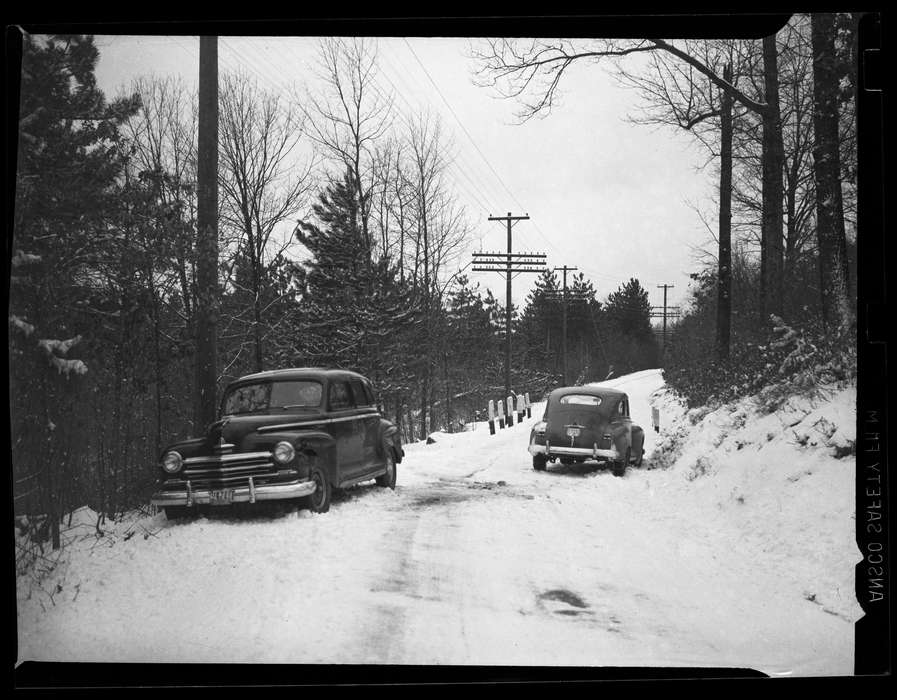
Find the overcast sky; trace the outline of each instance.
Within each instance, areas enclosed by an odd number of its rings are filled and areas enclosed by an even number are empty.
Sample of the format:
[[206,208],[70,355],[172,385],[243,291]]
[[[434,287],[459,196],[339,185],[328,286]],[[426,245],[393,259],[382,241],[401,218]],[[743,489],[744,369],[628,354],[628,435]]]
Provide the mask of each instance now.
[[[709,244],[711,237],[694,208],[699,207],[713,219],[714,170],[698,170],[707,157],[685,132],[628,123],[626,118],[638,110],[638,95],[619,86],[604,69],[595,64],[572,65],[561,84],[563,98],[548,117],[518,124],[515,115],[519,105],[473,83],[468,47],[473,38],[378,38],[379,89],[397,93],[396,106],[407,115],[425,107],[441,115],[443,126],[454,145],[455,160],[450,172],[475,232],[469,251],[506,249],[505,224],[486,220],[491,215],[527,214],[532,218],[514,226],[514,251],[546,252],[549,266],[576,266],[593,282],[601,300],[624,281],[635,276],[649,292],[652,305],[662,305],[663,293],[656,285],[672,284],[667,303],[674,306],[685,298],[690,273],[696,270],[694,247]],[[198,36],[97,36],[100,58],[96,74],[100,85],[110,99],[137,76],[178,75],[195,85],[198,74]],[[222,72],[242,69],[258,79],[260,87],[287,93],[293,85],[309,81],[318,39],[298,37],[220,37],[219,68]],[[467,272],[504,301],[504,280],[498,274]],[[536,276],[531,274],[514,278],[514,304],[522,304]],[[471,261],[467,251],[456,267]]]

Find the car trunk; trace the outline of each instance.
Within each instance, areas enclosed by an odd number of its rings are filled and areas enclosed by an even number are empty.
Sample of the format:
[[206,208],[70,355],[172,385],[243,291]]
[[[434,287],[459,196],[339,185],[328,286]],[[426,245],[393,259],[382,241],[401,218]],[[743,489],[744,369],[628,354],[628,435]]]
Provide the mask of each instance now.
[[545,435],[551,446],[582,448],[592,449],[597,442],[599,448],[611,448],[611,440],[604,440],[604,435],[611,432],[609,425],[610,420],[606,410],[603,406],[599,408],[573,404],[558,404],[550,408],[550,415]]

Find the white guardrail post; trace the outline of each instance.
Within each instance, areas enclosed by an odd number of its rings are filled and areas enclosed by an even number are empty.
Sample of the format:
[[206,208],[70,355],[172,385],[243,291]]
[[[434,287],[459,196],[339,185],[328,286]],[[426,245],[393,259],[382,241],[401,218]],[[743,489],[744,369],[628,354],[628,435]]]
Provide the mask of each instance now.
[[490,435],[495,435],[495,408],[494,401],[490,399],[488,403],[488,421],[489,425]]
[[500,399],[497,403],[498,415],[499,428],[502,429],[505,427],[504,404]]
[[507,422],[508,426],[514,426],[514,401],[512,396],[508,396],[506,399],[507,407]]
[[522,420],[526,417],[525,412],[525,399],[524,395],[518,395],[516,402],[517,417],[518,423],[524,421]]
[[652,420],[655,432],[659,432],[660,422],[660,418],[659,409],[655,407],[652,407]]
[[531,418],[531,404],[530,399],[528,391],[526,394],[525,392],[525,405],[527,418]]

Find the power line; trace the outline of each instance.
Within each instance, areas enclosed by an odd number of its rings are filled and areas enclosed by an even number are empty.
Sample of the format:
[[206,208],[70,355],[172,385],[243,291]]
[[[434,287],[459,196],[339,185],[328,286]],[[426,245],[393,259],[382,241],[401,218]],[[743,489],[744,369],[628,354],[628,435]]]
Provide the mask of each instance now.
[[469,132],[455,112],[451,105],[445,97],[409,42],[407,38],[403,38],[405,43],[437,92],[463,131],[498,181],[515,202],[520,206],[513,194],[495,170],[489,161],[482,152]]
[[[483,179],[478,176],[478,167],[474,161],[470,161],[468,164],[472,177],[478,181],[473,186],[478,186],[486,197],[498,201],[487,178]],[[407,77],[416,83],[417,82],[412,73],[397,71],[383,53],[384,66],[388,66],[398,81],[402,82],[403,86],[408,89],[403,77]],[[384,76],[397,91],[405,102],[411,106],[407,99],[401,93],[393,82],[386,73],[385,68],[382,72]],[[414,92],[412,89],[408,92]]]

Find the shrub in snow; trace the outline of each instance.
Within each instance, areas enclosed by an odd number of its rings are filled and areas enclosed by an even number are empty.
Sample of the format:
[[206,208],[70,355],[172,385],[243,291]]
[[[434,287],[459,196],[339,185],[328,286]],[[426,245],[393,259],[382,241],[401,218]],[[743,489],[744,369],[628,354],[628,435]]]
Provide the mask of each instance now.
[[662,431],[655,442],[655,446],[650,458],[650,468],[668,468],[673,466],[678,459],[687,443],[690,434],[687,425],[681,423],[674,428]]
[[714,471],[712,463],[708,457],[700,455],[685,473],[685,478],[690,481],[692,481],[698,478]]
[[[770,315],[766,326],[750,330],[740,339],[734,336],[727,361],[719,361],[712,345],[698,347],[695,353],[673,357],[665,371],[668,384],[680,393],[690,407],[723,405],[741,398],[759,395],[759,404],[765,412],[775,412],[790,395],[814,396],[821,384],[848,385],[856,379],[856,343],[850,329],[826,330],[817,319],[808,321],[801,326],[786,322],[778,316]],[[816,318],[805,309],[810,319]]]
[[845,457],[852,456],[856,454],[855,440],[848,440],[841,444],[837,444],[832,447],[831,454],[837,459],[841,459]]
[[815,397],[819,395],[821,386],[828,384],[838,385],[855,381],[856,373],[856,349],[852,338],[846,333],[826,333],[818,326],[810,325],[807,329],[797,330],[773,314],[774,330],[770,348],[780,356],[777,371],[777,381],[770,381],[760,393],[759,403],[768,413],[778,409],[793,396]]
[[687,416],[691,425],[697,425],[712,409],[707,406],[699,406],[688,411]]

